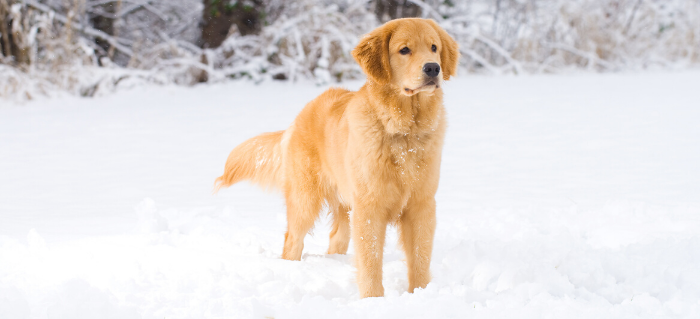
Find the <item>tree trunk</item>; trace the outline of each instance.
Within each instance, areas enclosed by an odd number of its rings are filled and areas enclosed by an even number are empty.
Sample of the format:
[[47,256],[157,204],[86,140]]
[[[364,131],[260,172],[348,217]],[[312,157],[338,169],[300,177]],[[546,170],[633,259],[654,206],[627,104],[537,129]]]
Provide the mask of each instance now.
[[264,4],[262,0],[244,1],[226,0],[204,0],[203,18],[201,31],[200,46],[204,48],[215,48],[221,45],[228,36],[233,25],[235,25],[238,31],[242,35],[256,34],[260,32],[262,25],[262,19],[264,12]]
[[12,6],[15,1],[11,0],[0,0],[0,33],[2,37],[2,41],[0,41],[0,56],[7,58],[9,57],[12,64],[23,69],[31,63],[30,58],[30,49],[28,43],[27,35],[29,28],[27,17],[28,13],[26,7],[23,6],[18,13],[14,14],[10,11]]
[[2,41],[0,43],[0,57],[8,57],[12,56],[11,33],[8,31],[11,30],[10,4],[5,0],[0,0],[0,36]]
[[[106,3],[94,8],[92,13],[89,14],[89,21],[93,28],[101,31],[113,37],[115,29],[114,29],[116,9],[116,1]],[[94,41],[102,50],[98,54],[99,57],[107,56],[111,46],[108,42],[97,37]]]
[[374,8],[374,12],[378,20],[382,23],[394,19],[412,17],[420,17],[422,13],[421,8],[408,0],[374,0],[375,7]]

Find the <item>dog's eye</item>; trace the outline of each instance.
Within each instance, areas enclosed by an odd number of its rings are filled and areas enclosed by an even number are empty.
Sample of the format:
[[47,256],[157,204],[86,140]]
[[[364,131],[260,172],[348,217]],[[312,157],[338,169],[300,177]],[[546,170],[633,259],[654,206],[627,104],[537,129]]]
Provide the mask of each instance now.
[[399,52],[403,55],[409,54],[411,52],[409,48],[407,47],[403,47],[405,48],[402,48]]
[[431,50],[432,48],[432,52],[436,52],[437,50],[437,49],[436,45],[432,45]]

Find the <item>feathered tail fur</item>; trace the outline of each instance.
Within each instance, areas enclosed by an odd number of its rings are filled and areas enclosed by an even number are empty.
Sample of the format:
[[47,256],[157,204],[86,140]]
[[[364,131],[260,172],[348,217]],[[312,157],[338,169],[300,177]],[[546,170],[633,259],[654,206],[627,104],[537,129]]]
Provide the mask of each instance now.
[[248,180],[266,189],[282,189],[282,180],[283,176],[282,169],[282,149],[281,142],[284,131],[265,133],[247,140],[235,148],[229,155],[225,165],[224,174],[215,180],[214,193],[223,187],[228,187],[242,180]]

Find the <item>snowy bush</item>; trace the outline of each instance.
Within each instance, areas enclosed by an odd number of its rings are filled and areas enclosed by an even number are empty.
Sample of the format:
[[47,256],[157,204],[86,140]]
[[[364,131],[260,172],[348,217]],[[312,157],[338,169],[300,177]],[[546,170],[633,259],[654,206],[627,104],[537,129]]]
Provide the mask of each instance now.
[[366,1],[349,1],[339,4],[330,2],[320,7],[316,1],[298,1],[288,5],[282,15],[273,23],[265,28],[260,36],[230,37],[217,49],[203,52],[207,57],[208,69],[214,69],[218,77],[238,77],[245,76],[258,81],[264,79],[285,79],[296,80],[302,78],[315,78],[319,84],[351,78],[359,76],[361,72],[349,53],[354,47],[359,36],[378,24],[364,6]]
[[492,1],[466,1],[456,2],[452,5],[437,5],[435,10],[424,12],[424,16],[436,19],[458,40],[463,56],[462,65],[469,71],[487,71],[492,73],[515,72],[526,72],[530,73],[553,72],[568,68],[582,68],[603,71],[612,71],[636,68],[644,68],[655,65],[670,66],[677,63],[688,65],[700,62],[700,2],[687,0],[589,0],[555,1],[496,0]]

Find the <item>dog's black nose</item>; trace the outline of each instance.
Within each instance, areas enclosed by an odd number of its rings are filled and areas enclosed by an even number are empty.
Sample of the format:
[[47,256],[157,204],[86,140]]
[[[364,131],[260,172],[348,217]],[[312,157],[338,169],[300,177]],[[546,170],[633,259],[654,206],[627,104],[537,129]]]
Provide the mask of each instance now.
[[440,72],[440,67],[438,63],[426,63],[423,68],[423,70],[426,75],[430,77],[437,77]]

